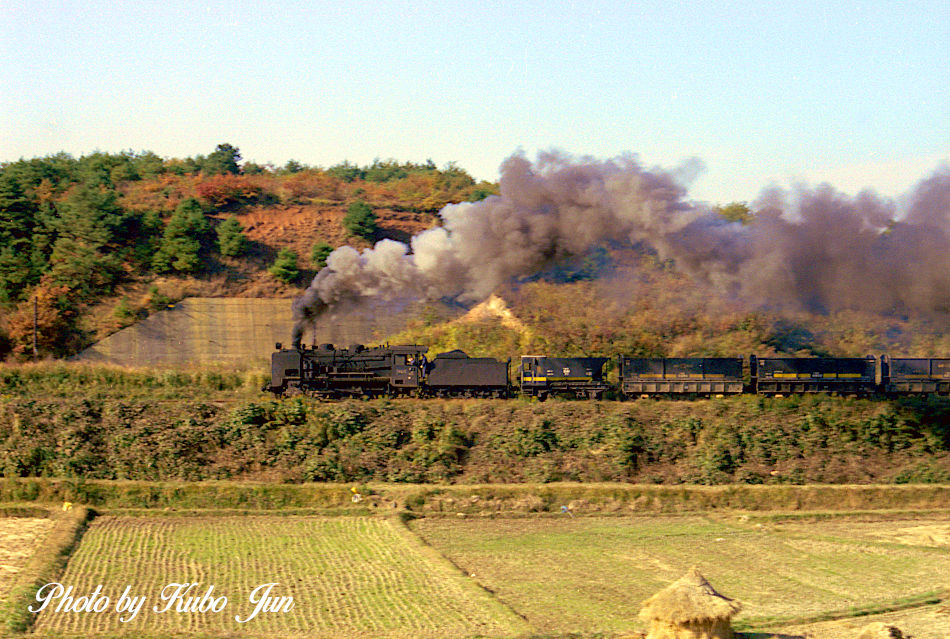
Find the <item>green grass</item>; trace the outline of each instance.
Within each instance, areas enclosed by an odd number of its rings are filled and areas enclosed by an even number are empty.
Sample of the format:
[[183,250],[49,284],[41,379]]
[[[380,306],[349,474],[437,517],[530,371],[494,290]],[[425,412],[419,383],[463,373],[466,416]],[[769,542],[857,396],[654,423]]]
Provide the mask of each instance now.
[[930,548],[895,544],[861,537],[822,537],[820,523],[812,524],[809,533],[799,535],[763,527],[732,525],[698,516],[633,518],[553,518],[486,521],[463,519],[420,519],[411,525],[430,543],[526,617],[533,626],[542,632],[622,632],[645,628],[636,617],[642,601],[696,565],[719,591],[745,604],[737,625],[746,629],[853,608],[886,607],[914,595],[932,595],[950,573],[950,555],[945,548]]
[[[408,533],[401,521],[390,518],[342,517],[192,517],[142,518],[102,516],[91,524],[61,580],[81,593],[91,592],[96,584],[103,584],[104,593],[117,598],[126,585],[149,599],[136,618],[121,624],[116,614],[69,614],[44,611],[36,620],[37,633],[61,632],[88,635],[103,633],[250,633],[254,636],[359,636],[392,637],[501,636],[517,634],[527,629],[517,616]],[[156,613],[152,609],[164,585],[174,582],[199,582],[201,593],[213,583],[215,596],[227,595],[229,602],[221,614]],[[258,584],[279,582],[274,594],[293,596],[295,605],[290,612],[263,615],[242,626],[233,617],[253,610],[246,597]]]
[[[807,517],[824,517],[857,511],[904,510],[933,511],[950,507],[950,485],[777,485],[675,486],[610,483],[579,483],[444,485],[377,483],[360,484],[326,483],[287,484],[244,481],[164,482],[33,478],[0,478],[0,502],[19,502],[19,508],[32,504],[61,504],[64,500],[89,505],[98,509],[255,510],[293,510],[363,513],[372,512],[393,512],[403,509],[426,515],[465,513],[469,515],[558,514],[565,504],[578,514],[635,514],[721,511],[783,511],[788,518],[806,511],[825,511],[800,515]],[[353,504],[351,489],[358,486],[364,499]],[[757,516],[778,516],[774,512]]]

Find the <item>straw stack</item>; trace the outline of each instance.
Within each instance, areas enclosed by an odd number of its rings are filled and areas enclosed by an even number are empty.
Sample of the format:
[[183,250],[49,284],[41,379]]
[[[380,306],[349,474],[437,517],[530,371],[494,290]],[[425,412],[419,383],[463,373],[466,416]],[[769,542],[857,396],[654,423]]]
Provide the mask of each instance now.
[[650,622],[650,629],[647,639],[732,639],[731,618],[741,610],[741,603],[718,594],[694,566],[686,575],[646,600],[640,613],[640,618]]

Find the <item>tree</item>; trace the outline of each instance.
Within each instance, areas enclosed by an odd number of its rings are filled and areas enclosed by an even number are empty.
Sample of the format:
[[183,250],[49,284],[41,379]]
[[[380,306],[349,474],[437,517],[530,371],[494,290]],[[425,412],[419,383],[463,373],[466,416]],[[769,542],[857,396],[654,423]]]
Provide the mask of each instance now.
[[230,257],[236,257],[244,253],[246,248],[247,240],[246,236],[242,233],[243,227],[235,216],[231,216],[216,227],[219,251],[222,255]]
[[225,143],[217,146],[215,150],[200,162],[201,169],[208,175],[215,175],[225,173],[236,174],[240,172],[240,168],[239,163],[241,159],[239,149],[229,144]]
[[322,268],[326,266],[327,262],[326,263],[327,258],[335,249],[329,244],[325,242],[319,242],[313,246],[311,254],[311,261],[315,267]]
[[161,157],[150,151],[146,151],[135,155],[132,161],[134,166],[135,171],[141,179],[152,179],[165,172],[165,164]]
[[128,246],[135,238],[134,228],[138,222],[136,216],[124,210],[117,203],[117,194],[110,189],[82,184],[71,191],[67,198],[56,206],[57,215],[47,220],[47,224],[55,235],[50,256],[50,268],[53,285],[65,285],[84,298],[90,298],[108,288],[118,280],[121,275],[123,259],[129,251]]
[[245,175],[262,175],[268,171],[268,166],[249,161],[244,163],[242,167],[242,173]]
[[27,287],[36,283],[39,279],[40,269],[33,259],[33,244],[31,239],[36,223],[37,206],[24,194],[23,188],[15,178],[7,173],[3,173],[0,177],[0,303],[14,301],[20,298]]
[[754,219],[754,214],[748,205],[744,202],[733,202],[724,206],[718,205],[714,208],[714,211],[730,222],[737,222],[745,226],[750,225]]
[[22,299],[28,288],[37,282],[41,273],[41,268],[32,258],[32,246],[29,240],[18,239],[11,242],[5,243],[0,242],[0,305]]
[[0,246],[6,241],[29,238],[32,233],[35,223],[36,205],[31,199],[27,197],[21,184],[11,175],[5,172],[0,177]]
[[168,271],[191,272],[197,271],[201,265],[199,254],[204,240],[209,230],[209,225],[199,202],[192,197],[180,203],[165,228],[159,249],[152,260],[152,268],[159,273]]
[[117,204],[117,193],[113,190],[85,184],[81,184],[71,192],[64,202],[57,205],[58,219],[52,222],[59,237],[67,237],[100,248],[124,242],[125,238],[124,228],[131,220],[131,216]]
[[41,355],[63,356],[78,348],[81,337],[77,324],[78,314],[74,296],[68,286],[54,285],[49,278],[45,278],[17,307],[8,320],[8,332],[14,355],[21,359],[29,359],[32,355],[34,308],[34,297],[36,298],[37,336],[37,346]]
[[365,202],[359,200],[350,204],[348,208],[347,213],[342,222],[342,226],[352,235],[366,239],[372,239],[378,230],[377,222],[377,218],[371,207]]
[[306,167],[299,162],[293,159],[289,159],[286,163],[283,168],[283,172],[290,174],[297,173],[303,171]]
[[275,278],[285,283],[292,283],[299,275],[299,271],[297,265],[298,256],[295,252],[286,248],[280,250],[274,263],[268,270]]
[[51,284],[68,287],[74,296],[83,301],[90,301],[102,292],[111,288],[118,280],[122,274],[121,262],[115,254],[103,252],[97,247],[81,240],[66,236],[61,236],[55,242],[50,260],[51,266],[49,275]]

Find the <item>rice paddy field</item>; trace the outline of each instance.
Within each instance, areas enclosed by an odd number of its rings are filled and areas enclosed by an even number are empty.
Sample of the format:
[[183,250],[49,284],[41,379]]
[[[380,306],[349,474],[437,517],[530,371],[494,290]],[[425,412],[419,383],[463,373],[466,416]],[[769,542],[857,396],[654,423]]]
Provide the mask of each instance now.
[[903,537],[901,531],[925,528],[950,531],[950,520],[867,522],[841,521],[783,524],[718,521],[699,516],[684,517],[516,519],[495,522],[490,526],[474,520],[424,519],[412,523],[421,536],[526,617],[531,626],[542,632],[628,632],[646,627],[636,618],[640,603],[696,565],[719,592],[744,603],[736,626],[755,629],[780,627],[791,622],[861,608],[888,607],[919,599],[950,587],[950,543],[921,543],[921,539]]
[[[115,603],[124,588],[148,598],[138,614],[126,623],[111,608],[102,612],[40,612],[25,636],[258,637],[432,637],[624,637],[647,628],[637,617],[641,602],[696,565],[718,591],[744,604],[734,625],[757,639],[773,636],[846,639],[873,619],[889,620],[919,639],[946,639],[950,634],[950,512],[800,516],[726,513],[624,516],[572,515],[512,516],[427,516],[405,521],[392,515],[227,515],[156,511],[133,514],[101,514],[90,522],[58,579],[80,597],[99,587]],[[198,583],[189,593],[198,599],[213,584],[213,596],[229,598],[221,612],[155,612],[163,588],[172,583]],[[0,549],[19,548],[19,565],[42,538],[49,519],[0,518]],[[279,612],[262,612],[246,623],[237,623],[235,615],[246,618],[255,607],[248,599],[256,585],[276,583],[271,595],[293,597],[293,608]]]
[[[258,636],[392,637],[509,636],[527,630],[521,618],[469,581],[447,562],[410,536],[401,524],[389,518],[347,517],[190,517],[146,518],[103,516],[92,522],[60,581],[75,587],[75,593],[88,594],[99,584],[107,585],[103,592],[116,602],[125,586],[148,599],[136,617],[123,623],[115,612],[90,613],[40,612],[34,628],[36,632],[65,632],[86,635],[123,631],[143,634],[148,632],[247,633]],[[164,608],[161,591],[171,583],[199,583],[190,593],[199,597],[213,584],[213,597],[228,596],[228,603],[218,612],[155,612],[154,605]],[[249,596],[258,584],[277,583],[271,594],[294,597],[292,610],[262,613],[241,624],[235,618],[247,619],[255,608]]]
[[42,542],[46,534],[52,529],[53,521],[48,518],[24,517],[0,517],[0,603],[4,602],[11,586],[27,561]]

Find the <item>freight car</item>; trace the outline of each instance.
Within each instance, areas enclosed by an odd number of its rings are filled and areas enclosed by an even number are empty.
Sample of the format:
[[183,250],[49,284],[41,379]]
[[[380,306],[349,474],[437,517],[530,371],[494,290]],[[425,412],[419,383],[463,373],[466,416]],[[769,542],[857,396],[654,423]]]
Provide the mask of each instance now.
[[950,358],[890,358],[886,355],[881,355],[882,382],[883,390],[887,395],[950,394]]
[[744,391],[743,372],[743,358],[644,358],[620,357],[619,390],[623,398],[664,395],[681,397],[686,396],[703,396],[733,394],[739,394]]
[[876,359],[872,356],[861,358],[786,358],[768,357],[758,358],[753,355],[750,359],[750,374],[755,393],[766,395],[788,394],[831,393],[866,395],[877,391]]
[[542,400],[553,394],[572,394],[579,398],[600,399],[611,388],[604,377],[604,367],[609,358],[556,358],[536,355],[522,356],[519,370],[521,390],[523,394],[534,396]]

